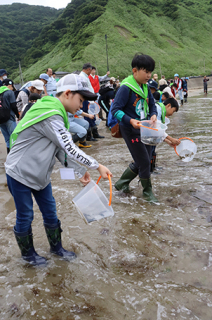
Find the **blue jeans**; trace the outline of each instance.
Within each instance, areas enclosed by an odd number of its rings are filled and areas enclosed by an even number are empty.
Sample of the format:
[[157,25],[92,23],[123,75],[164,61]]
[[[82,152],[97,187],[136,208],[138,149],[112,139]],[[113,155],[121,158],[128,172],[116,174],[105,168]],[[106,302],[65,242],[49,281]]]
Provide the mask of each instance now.
[[17,124],[16,125],[16,121],[12,120],[8,120],[6,123],[0,124],[0,128],[4,137],[6,144],[7,148],[10,148],[10,136],[14,130]]
[[84,118],[80,118],[68,117],[69,123],[70,124],[69,131],[76,134],[81,138],[85,137],[87,135],[87,131],[89,127],[89,123]]
[[33,204],[32,193],[36,201],[42,214],[43,218],[45,224],[52,225],[58,225],[58,220],[56,210],[56,203],[52,193],[51,183],[48,184],[43,190],[37,191],[26,186],[11,177],[7,174],[7,182],[9,190],[12,195],[13,196],[16,208],[16,224],[15,228],[17,232],[26,232],[30,230],[34,215],[33,208]]

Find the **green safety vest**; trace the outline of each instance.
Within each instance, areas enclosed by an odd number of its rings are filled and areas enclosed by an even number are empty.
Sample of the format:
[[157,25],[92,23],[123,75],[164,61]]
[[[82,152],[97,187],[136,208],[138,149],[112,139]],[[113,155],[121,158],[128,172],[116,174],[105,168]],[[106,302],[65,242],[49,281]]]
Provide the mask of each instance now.
[[6,86],[1,86],[0,89],[0,94],[4,93],[6,91],[11,90]]
[[149,112],[149,107],[147,102],[148,94],[148,86],[147,84],[143,84],[142,86],[143,88],[140,87],[133,76],[134,75],[130,75],[122,81],[121,85],[125,85],[129,87],[132,91],[136,93],[142,98],[143,98],[144,102],[144,112],[145,118],[146,118]]
[[162,111],[161,116],[161,121],[164,125],[165,123],[166,109],[164,104],[160,102],[157,102],[157,103],[161,108],[161,113]]
[[67,114],[65,109],[59,99],[49,96],[45,96],[41,99],[37,100],[37,102],[29,109],[25,115],[18,124],[13,132],[10,137],[10,149],[14,145],[17,139],[19,133],[29,127],[54,115],[59,115],[63,118],[64,124],[67,129],[69,129],[69,123]]

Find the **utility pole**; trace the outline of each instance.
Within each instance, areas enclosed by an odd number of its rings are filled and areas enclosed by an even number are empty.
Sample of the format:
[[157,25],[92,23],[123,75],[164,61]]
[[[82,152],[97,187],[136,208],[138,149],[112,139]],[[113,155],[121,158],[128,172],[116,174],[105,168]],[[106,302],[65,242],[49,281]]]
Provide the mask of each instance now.
[[205,56],[204,58],[204,75],[205,73]]
[[107,71],[109,71],[109,67],[108,56],[108,52],[107,39],[107,35],[105,34],[106,45],[106,49],[107,63]]
[[96,73],[98,76],[98,70],[97,63],[95,61]]
[[159,61],[159,65],[161,77],[162,78],[161,65]]
[[21,64],[19,60],[19,65],[20,79],[21,85],[22,87],[24,83],[23,78],[21,67]]

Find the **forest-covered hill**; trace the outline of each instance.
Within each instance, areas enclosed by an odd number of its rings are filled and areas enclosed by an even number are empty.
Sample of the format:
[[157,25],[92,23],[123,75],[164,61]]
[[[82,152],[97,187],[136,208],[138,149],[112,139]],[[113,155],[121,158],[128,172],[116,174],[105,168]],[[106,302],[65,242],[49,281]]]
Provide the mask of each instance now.
[[59,14],[61,14],[62,10],[58,10],[53,8],[40,6],[36,6],[18,3],[14,3],[11,5],[0,5],[0,68],[6,69],[11,72],[18,67],[18,61],[23,59],[27,49],[31,47],[33,41],[40,33],[43,28],[48,25],[57,18]]
[[108,40],[109,65],[112,75],[122,78],[131,72],[130,62],[135,53],[140,52],[151,55],[156,61],[156,72],[160,73],[160,69],[167,77],[171,77],[177,72],[182,76],[189,75],[210,74],[212,69],[212,54],[211,50],[212,34],[212,1],[208,0],[174,0],[125,0],[72,0],[60,16],[51,24],[45,27],[26,54],[23,62],[25,67],[24,80],[35,77],[47,67],[51,67],[55,70],[72,71],[81,68],[84,62],[90,62],[98,68],[99,74],[104,74],[107,70],[107,65],[105,45],[105,34],[107,34]]

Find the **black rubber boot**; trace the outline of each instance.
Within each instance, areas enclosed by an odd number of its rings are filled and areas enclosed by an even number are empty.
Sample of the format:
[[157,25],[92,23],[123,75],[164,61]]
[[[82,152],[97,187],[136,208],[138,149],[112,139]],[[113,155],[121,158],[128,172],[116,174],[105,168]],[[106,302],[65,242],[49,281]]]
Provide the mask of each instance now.
[[72,135],[72,139],[74,143],[75,143],[80,140],[79,136],[77,134],[73,134],[75,135]]
[[41,265],[45,265],[47,264],[47,260],[43,257],[39,256],[35,250],[33,244],[33,235],[31,230],[30,230],[27,232],[17,232],[14,226],[14,232],[16,240],[21,251],[22,258],[26,261],[30,263],[32,265],[37,266]]
[[60,226],[61,224],[59,220],[58,219],[58,223],[56,226],[48,225],[44,223],[44,225],[47,236],[50,246],[50,252],[62,257],[67,260],[71,260],[76,258],[76,254],[74,252],[65,250],[62,246],[61,235],[62,230]]
[[83,136],[85,137],[80,138],[79,145],[77,145],[81,148],[89,148],[93,146],[89,144],[87,144],[86,139],[87,135]]
[[131,164],[124,172],[121,177],[115,184],[115,188],[120,191],[121,190],[125,193],[129,193],[130,191],[129,187],[129,183],[137,176],[138,172],[134,172],[133,169],[134,168],[129,167],[134,164]]
[[181,100],[181,106],[183,106],[183,100]]
[[96,126],[95,126],[91,128],[92,132],[94,138],[100,138],[98,139],[106,138],[104,136],[100,136],[98,132],[98,130]]
[[98,140],[92,137],[92,132],[90,127],[87,132],[87,135],[86,140],[89,141],[98,141]]
[[143,187],[143,195],[145,200],[149,202],[157,203],[159,202],[157,198],[154,195],[152,191],[151,179],[150,178],[148,179],[142,179],[140,178],[141,183]]

